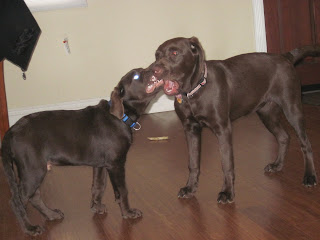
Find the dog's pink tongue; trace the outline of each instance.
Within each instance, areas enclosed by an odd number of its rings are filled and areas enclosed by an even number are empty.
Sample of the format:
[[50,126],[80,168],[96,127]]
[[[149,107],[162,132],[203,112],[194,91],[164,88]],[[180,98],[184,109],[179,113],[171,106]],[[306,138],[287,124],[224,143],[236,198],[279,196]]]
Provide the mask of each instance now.
[[167,95],[174,95],[178,93],[178,89],[179,87],[177,83],[173,81],[169,80],[166,80],[164,86],[164,90]]
[[171,90],[173,86],[173,82],[169,80],[166,80],[164,85],[164,89],[168,90],[169,92]]

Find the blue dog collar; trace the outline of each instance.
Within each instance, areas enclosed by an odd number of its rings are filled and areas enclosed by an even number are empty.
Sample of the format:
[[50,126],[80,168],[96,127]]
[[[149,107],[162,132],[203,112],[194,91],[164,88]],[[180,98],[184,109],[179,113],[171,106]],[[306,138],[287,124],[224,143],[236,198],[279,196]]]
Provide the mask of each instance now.
[[[123,117],[121,119],[126,125],[135,130],[140,130],[141,128],[141,126],[139,122],[134,122],[129,116],[124,113]],[[112,100],[108,101],[109,106],[111,106],[112,102],[110,101]]]
[[[139,122],[134,122],[128,115],[124,114],[122,118],[122,121],[128,125],[129,127],[134,129],[135,130],[140,130],[141,128],[141,124],[140,126]],[[137,126],[137,128],[134,127]]]

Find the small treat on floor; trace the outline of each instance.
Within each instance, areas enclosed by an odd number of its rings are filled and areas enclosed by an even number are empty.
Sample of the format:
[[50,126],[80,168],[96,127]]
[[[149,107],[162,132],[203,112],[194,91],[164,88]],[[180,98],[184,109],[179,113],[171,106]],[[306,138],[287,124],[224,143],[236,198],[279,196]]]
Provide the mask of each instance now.
[[160,137],[149,137],[147,138],[151,141],[156,141],[167,140],[170,138],[167,136],[164,136]]

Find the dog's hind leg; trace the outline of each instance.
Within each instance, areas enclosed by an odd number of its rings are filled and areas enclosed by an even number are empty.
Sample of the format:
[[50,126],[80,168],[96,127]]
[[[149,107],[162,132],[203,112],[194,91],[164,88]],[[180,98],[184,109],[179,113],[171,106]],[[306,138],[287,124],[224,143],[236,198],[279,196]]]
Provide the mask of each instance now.
[[40,226],[31,224],[26,212],[26,209],[19,203],[20,199],[18,199],[14,196],[13,196],[10,202],[12,208],[14,212],[17,217],[18,221],[22,228],[24,232],[30,235],[35,236],[39,235],[45,230]]
[[312,148],[306,133],[304,120],[302,110],[302,106],[300,96],[295,98],[293,97],[286,103],[282,105],[283,110],[286,117],[288,121],[295,130],[298,137],[299,138],[304,159],[305,171],[303,182],[303,184],[307,186],[311,186],[316,185],[317,179],[314,164],[313,157]]
[[22,203],[18,189],[16,192],[14,192],[10,202],[11,207],[17,218],[20,225],[24,232],[30,235],[34,236],[39,235],[43,232],[43,228],[40,226],[36,225],[32,225],[27,215],[26,210],[26,205],[28,201],[24,201],[24,203]]
[[282,112],[281,108],[275,103],[273,102],[269,102],[256,112],[262,121],[268,130],[273,134],[276,139],[277,140],[279,149],[278,150],[278,154],[277,158],[274,162],[269,164],[264,168],[265,172],[276,172],[282,170],[284,163],[285,156],[287,151],[290,140],[290,136],[287,133],[282,126],[280,122],[280,117]]
[[[20,178],[19,185],[19,196],[21,203],[20,207],[12,201],[12,206],[24,230],[27,233],[34,236],[41,234],[45,230],[40,226],[31,224],[27,216],[25,211],[27,204],[32,196],[33,196],[40,185],[45,175],[45,171],[41,170],[36,171],[32,171],[26,168],[22,169],[18,167],[19,177]],[[17,213],[16,211],[18,211],[18,215]]]
[[142,216],[142,212],[140,210],[136,209],[132,209],[129,207],[128,196],[128,192],[125,181],[125,171],[124,166],[120,166],[118,167],[114,167],[108,170],[110,178],[114,191],[116,202],[118,202],[121,210],[122,216],[124,218],[137,218]]
[[47,207],[44,203],[41,198],[40,189],[38,188],[34,194],[30,199],[31,204],[44,216],[45,216],[47,220],[51,221],[61,219],[65,218],[64,217],[64,215],[60,210],[56,209],[53,210]]
[[14,159],[11,153],[11,149],[10,140],[11,135],[7,134],[4,139],[2,146],[2,157],[3,165],[8,181],[12,195],[10,202],[11,207],[16,216],[21,227],[24,232],[30,235],[36,236],[42,233],[43,231],[42,227],[35,225],[35,226],[31,224],[26,212],[26,206],[28,201],[25,197],[23,200],[21,196],[21,192],[22,186],[27,184],[20,177],[27,174],[24,173],[27,171],[26,168],[18,168],[19,176],[20,180],[18,185],[13,166],[13,162],[17,163],[17,159]]
[[106,207],[105,205],[101,203],[102,198],[106,187],[107,181],[107,169],[104,167],[96,167],[94,168],[93,169],[93,175],[92,190],[91,210],[96,213],[101,214],[103,214],[107,212]]

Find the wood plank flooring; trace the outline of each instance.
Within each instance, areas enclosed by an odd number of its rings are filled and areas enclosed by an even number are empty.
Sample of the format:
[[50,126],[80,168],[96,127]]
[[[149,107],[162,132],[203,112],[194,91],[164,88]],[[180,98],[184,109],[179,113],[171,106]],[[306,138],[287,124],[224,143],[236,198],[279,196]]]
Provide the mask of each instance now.
[[[303,171],[303,160],[299,143],[293,130],[287,123],[286,127],[291,135],[291,142],[283,171],[275,174],[266,174],[262,171],[266,164],[274,160],[277,153],[277,145],[275,139],[264,127],[255,113],[233,122],[233,135],[235,158],[236,180],[235,184],[236,194],[235,203],[224,205],[216,203],[217,195],[222,185],[222,174],[219,151],[216,138],[208,129],[204,129],[202,137],[202,154],[200,184],[196,196],[191,199],[177,199],[178,190],[186,183],[188,174],[187,149],[182,127],[174,112],[167,112],[142,116],[141,121],[142,129],[134,133],[134,142],[129,151],[126,168],[130,205],[143,211],[143,218],[136,220],[125,220],[121,218],[119,207],[114,201],[112,188],[109,181],[103,202],[107,204],[108,210],[107,215],[94,215],[90,210],[92,168],[86,167],[54,167],[47,175],[41,189],[43,198],[49,207],[61,209],[65,215],[64,221],[46,222],[40,214],[29,205],[27,210],[33,223],[43,224],[47,230],[43,235],[33,238],[26,235],[21,231],[9,205],[10,193],[1,164],[0,175],[0,239],[6,240],[35,239],[66,240],[119,240],[123,239],[134,240],[204,240],[215,239],[219,240],[252,239],[281,240],[313,240],[320,239],[320,187],[306,188],[302,185]],[[318,175],[320,177],[320,107],[304,105],[308,136],[313,147],[315,163]],[[151,136],[169,136],[169,140],[158,142],[151,142],[146,138]]]

